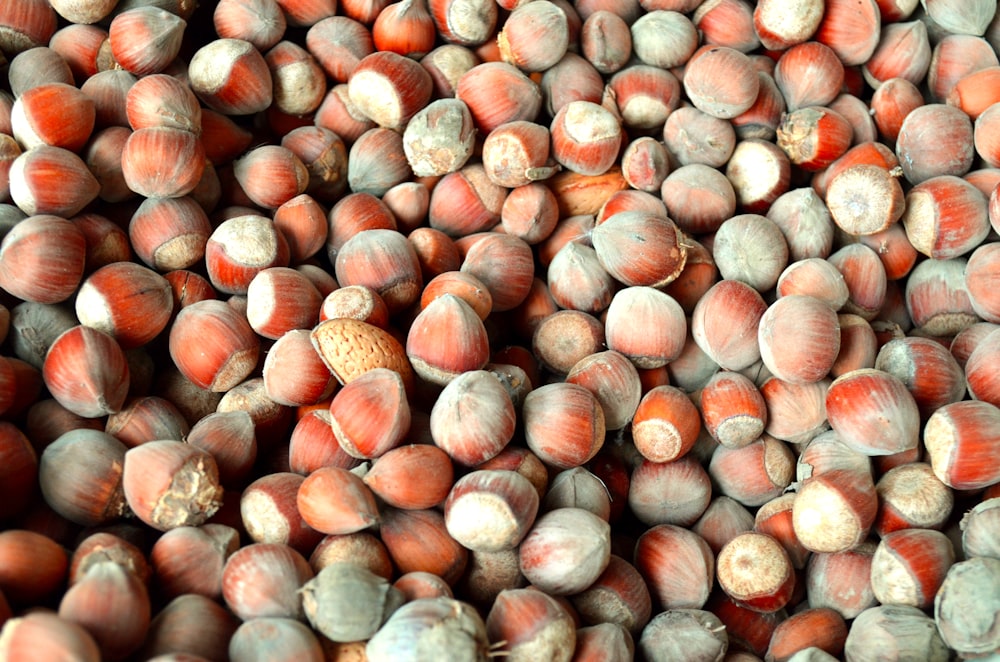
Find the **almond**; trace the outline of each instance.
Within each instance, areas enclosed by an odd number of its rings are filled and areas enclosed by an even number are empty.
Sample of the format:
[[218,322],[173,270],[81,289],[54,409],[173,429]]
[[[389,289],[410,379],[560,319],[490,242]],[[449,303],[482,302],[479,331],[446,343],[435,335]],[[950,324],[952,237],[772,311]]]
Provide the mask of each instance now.
[[339,318],[324,321],[312,330],[312,343],[337,380],[344,384],[375,368],[386,368],[396,371],[402,378],[408,392],[412,389],[414,377],[412,368],[401,343],[389,332],[373,325],[352,318]]

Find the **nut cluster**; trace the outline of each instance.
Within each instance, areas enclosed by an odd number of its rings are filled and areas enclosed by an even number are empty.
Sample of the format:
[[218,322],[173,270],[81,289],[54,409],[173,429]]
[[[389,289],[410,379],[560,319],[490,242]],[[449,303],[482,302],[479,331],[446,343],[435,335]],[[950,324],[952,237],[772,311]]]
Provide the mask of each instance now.
[[951,660],[1000,655],[1000,18],[993,0],[18,0],[0,2],[0,565],[0,658],[12,660],[598,660]]

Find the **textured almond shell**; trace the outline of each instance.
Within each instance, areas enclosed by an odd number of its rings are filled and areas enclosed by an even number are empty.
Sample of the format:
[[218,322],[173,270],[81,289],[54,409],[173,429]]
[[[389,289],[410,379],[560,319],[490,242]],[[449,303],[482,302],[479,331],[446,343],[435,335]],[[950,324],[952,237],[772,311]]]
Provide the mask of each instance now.
[[414,379],[412,368],[401,343],[386,330],[361,321],[348,318],[326,320],[312,330],[311,339],[319,354],[341,384],[345,384],[374,368],[381,367],[399,372],[408,391],[412,388]]

